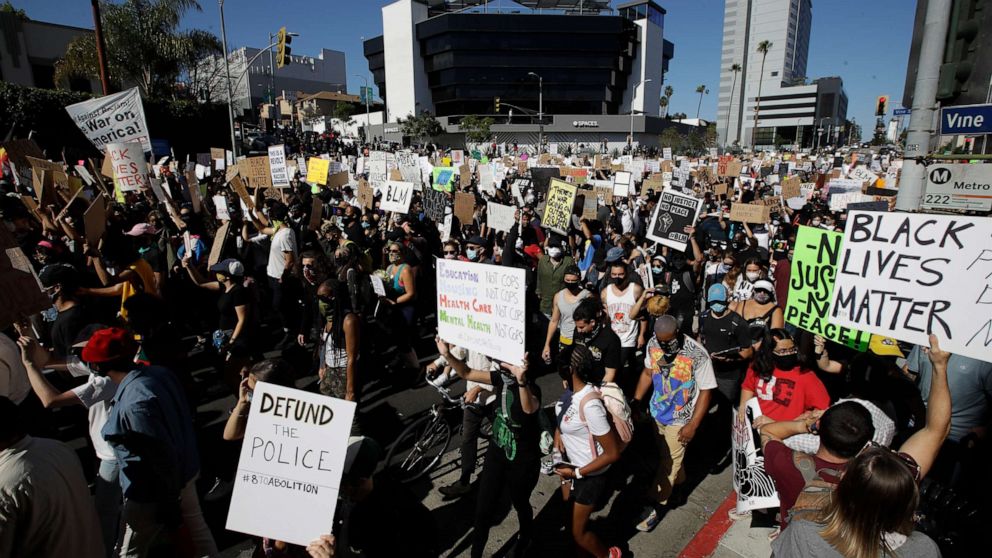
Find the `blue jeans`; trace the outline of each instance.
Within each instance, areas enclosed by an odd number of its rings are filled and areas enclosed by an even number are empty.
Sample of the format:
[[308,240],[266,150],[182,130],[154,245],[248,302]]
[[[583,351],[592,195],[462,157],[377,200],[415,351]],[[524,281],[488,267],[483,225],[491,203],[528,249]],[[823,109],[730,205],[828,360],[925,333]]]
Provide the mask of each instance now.
[[114,550],[118,539],[122,494],[119,478],[119,463],[114,459],[107,460],[101,459],[97,476],[95,480],[95,504],[97,509],[104,545],[108,556],[114,556]]

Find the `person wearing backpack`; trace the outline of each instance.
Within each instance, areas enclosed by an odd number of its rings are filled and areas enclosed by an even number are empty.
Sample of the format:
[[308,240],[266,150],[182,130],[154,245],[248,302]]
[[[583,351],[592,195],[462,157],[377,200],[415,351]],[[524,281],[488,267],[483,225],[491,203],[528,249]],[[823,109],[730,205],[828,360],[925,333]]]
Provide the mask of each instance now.
[[597,558],[619,558],[622,554],[619,548],[606,546],[595,533],[589,530],[589,519],[597,503],[609,490],[608,468],[621,457],[621,441],[599,389],[603,376],[597,371],[588,348],[582,345],[574,345],[564,350],[559,361],[563,364],[560,369],[567,392],[556,406],[557,426],[555,433],[555,446],[561,457],[561,462],[554,464],[554,471],[562,480],[562,494],[565,501],[571,503],[571,513],[566,515],[575,543],[584,551]]

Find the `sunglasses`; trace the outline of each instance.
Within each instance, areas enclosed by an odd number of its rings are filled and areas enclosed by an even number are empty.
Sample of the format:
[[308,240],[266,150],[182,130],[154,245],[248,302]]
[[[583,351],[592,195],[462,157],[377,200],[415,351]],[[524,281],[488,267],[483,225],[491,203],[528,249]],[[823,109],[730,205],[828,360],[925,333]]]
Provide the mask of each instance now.
[[866,451],[872,448],[885,451],[896,456],[909,470],[916,482],[921,481],[921,467],[912,456],[895,450],[886,446],[879,444],[873,440],[869,440],[864,447],[859,453],[859,456]]
[[447,251],[447,250],[442,253],[445,255],[455,255],[458,253],[455,251]]

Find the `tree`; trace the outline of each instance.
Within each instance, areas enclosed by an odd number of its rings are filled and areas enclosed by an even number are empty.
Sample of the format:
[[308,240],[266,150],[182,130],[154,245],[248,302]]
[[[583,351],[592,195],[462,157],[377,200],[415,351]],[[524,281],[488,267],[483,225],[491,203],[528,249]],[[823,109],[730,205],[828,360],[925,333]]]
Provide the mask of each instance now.
[[696,118],[698,121],[701,105],[702,100],[704,94],[708,94],[709,92],[705,85],[698,85],[695,91],[700,95],[699,101],[697,104],[697,111]]
[[663,96],[659,99],[659,103],[660,107],[664,109],[664,115],[662,116],[667,116],[668,110],[669,101],[668,97],[664,96]]
[[760,102],[762,86],[764,74],[764,67],[767,54],[770,49],[773,45],[773,43],[767,40],[765,40],[760,42],[757,48],[757,51],[762,54],[761,69],[759,75],[758,91],[755,108],[755,117],[752,132],[751,144],[752,150],[755,146],[756,132],[759,124]]
[[418,115],[409,115],[403,119],[399,119],[399,124],[403,135],[415,138],[422,144],[426,142],[426,140],[444,133],[444,129],[433,115],[429,111],[425,111]]
[[335,105],[333,111],[333,118],[344,121],[348,120],[358,112],[358,107],[354,104],[342,101],[335,102]]
[[468,148],[470,143],[475,144],[486,142],[492,138],[491,126],[496,122],[493,117],[482,117],[475,115],[469,115],[462,118],[459,124],[459,129],[464,133],[465,137],[466,148]]
[[[732,108],[738,73],[742,71],[742,66],[735,62],[730,69],[733,73],[733,79],[730,100],[728,107],[727,122],[724,143],[729,144],[730,143],[729,138],[729,130],[730,120],[732,112]],[[738,125],[738,130],[741,128]]]
[[15,15],[19,20],[24,21],[30,21],[30,19],[26,13],[24,9],[18,9],[13,6],[9,0],[5,0],[0,6],[0,13],[11,13]]
[[[122,3],[101,2],[102,19],[108,70],[113,84],[119,88],[133,84],[139,87],[143,96],[164,97],[176,97],[176,84],[196,73],[194,69],[199,61],[209,55],[223,52],[219,39],[210,32],[196,29],[180,30],[183,17],[190,11],[203,11],[196,0],[126,0]],[[55,83],[64,84],[73,77],[96,78],[99,74],[94,34],[85,34],[70,41],[64,57],[55,64]],[[199,92],[186,86],[189,97],[195,97]]]
[[681,154],[683,148],[684,138],[678,131],[675,126],[671,125],[664,129],[660,136],[659,141],[662,147],[670,147],[674,154]]
[[686,119],[687,115],[683,112],[678,112],[680,113],[675,113],[671,115],[671,119],[680,121]]
[[673,96],[674,90],[672,86],[669,85],[664,88],[664,96],[666,99],[666,118],[668,115],[668,110],[670,109],[672,96]]

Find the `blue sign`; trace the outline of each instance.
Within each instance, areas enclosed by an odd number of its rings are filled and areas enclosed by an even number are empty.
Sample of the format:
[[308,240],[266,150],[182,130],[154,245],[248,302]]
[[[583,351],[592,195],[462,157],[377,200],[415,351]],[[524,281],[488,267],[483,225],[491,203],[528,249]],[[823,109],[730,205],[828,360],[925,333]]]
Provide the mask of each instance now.
[[901,108],[899,109],[895,109],[893,112],[894,116],[906,116],[911,114],[912,110],[913,109],[905,108]]
[[992,134],[992,104],[984,105],[971,105],[941,108],[940,117],[940,135],[977,135]]

